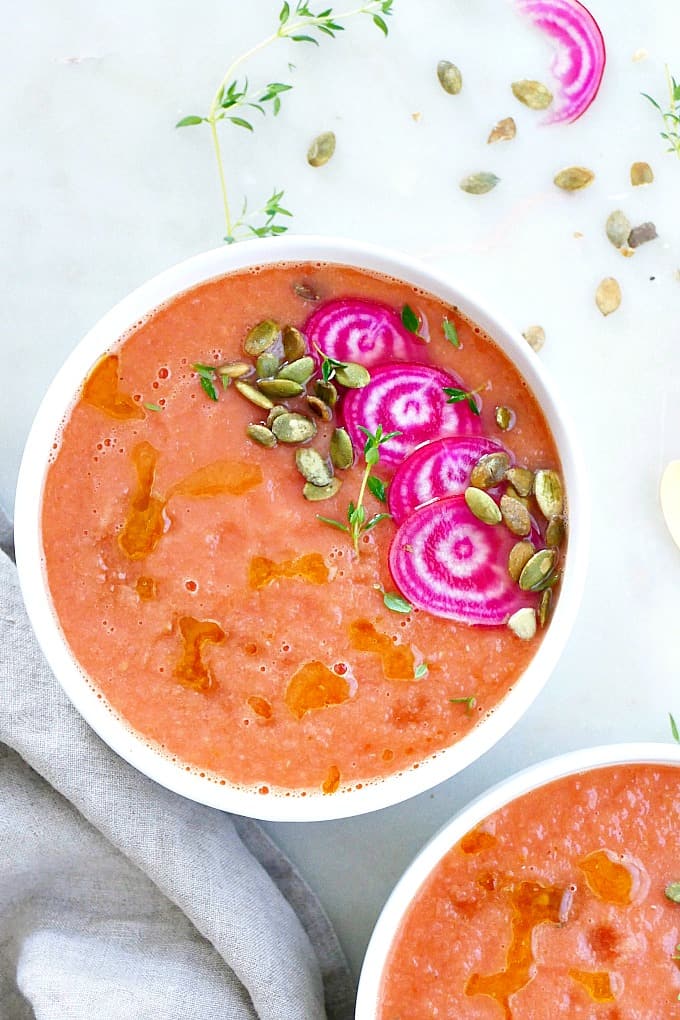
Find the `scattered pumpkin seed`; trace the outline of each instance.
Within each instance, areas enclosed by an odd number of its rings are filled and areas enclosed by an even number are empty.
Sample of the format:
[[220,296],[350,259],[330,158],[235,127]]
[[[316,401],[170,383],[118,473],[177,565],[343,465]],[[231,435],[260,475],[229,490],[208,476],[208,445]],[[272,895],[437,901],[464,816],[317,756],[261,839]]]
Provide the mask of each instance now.
[[498,427],[503,431],[508,431],[512,429],[515,423],[516,419],[515,413],[511,409],[506,406],[497,406],[495,410],[495,420]]
[[231,379],[239,378],[252,372],[252,365],[245,362],[236,361],[221,365],[216,367],[215,372],[221,377]]
[[248,437],[263,446],[269,448],[277,447],[277,440],[271,430],[262,424],[253,423],[248,425],[246,430]]
[[336,137],[333,131],[328,131],[320,134],[313,140],[309,147],[307,154],[307,160],[310,166],[315,167],[320,167],[326,164],[330,160],[334,153],[336,145]]
[[627,242],[631,229],[631,225],[625,214],[620,210],[616,210],[608,216],[606,223],[606,236],[615,247],[620,249]]
[[534,475],[532,471],[526,468],[518,467],[512,467],[507,470],[505,474],[505,478],[521,497],[527,497],[531,495],[534,482]]
[[562,513],[563,507],[563,488],[559,475],[554,470],[546,469],[540,469],[535,473],[533,490],[537,502],[542,514],[547,520]]
[[308,284],[304,282],[296,282],[293,286],[294,293],[303,300],[312,303],[316,302],[320,300],[320,295]]
[[501,497],[500,506],[501,515],[506,526],[511,533],[520,536],[525,536],[529,534],[531,530],[531,519],[527,507],[519,500],[514,498],[506,493]]
[[557,552],[553,549],[541,549],[528,560],[521,572],[519,578],[519,587],[524,591],[532,591],[541,590],[546,586],[545,582],[551,579]]
[[306,399],[309,407],[312,412],[323,421],[331,421],[333,416],[333,411],[326,403],[319,398],[313,395],[307,395]]
[[287,412],[276,417],[272,424],[272,430],[279,441],[287,443],[301,443],[313,438],[317,430],[317,426],[313,420],[296,412]]
[[279,337],[280,333],[280,329],[277,323],[272,320],[264,320],[249,331],[244,342],[244,349],[246,353],[252,357],[257,357],[265,351],[272,347]]
[[535,553],[535,548],[532,542],[525,540],[516,543],[510,551],[508,562],[508,572],[512,579],[517,582],[524,567]]
[[527,508],[529,507],[529,499],[521,496],[515,489],[512,485],[508,484],[506,488],[505,494],[511,498],[519,502]]
[[580,190],[590,185],[595,177],[594,173],[589,169],[581,166],[573,166],[564,169],[557,173],[554,178],[555,185],[563,190],[570,191]]
[[334,474],[327,463],[318,451],[308,447],[296,450],[295,457],[297,469],[307,482],[319,487],[329,485]]
[[534,325],[527,328],[522,334],[525,339],[531,348],[537,353],[541,350],[544,345],[546,336],[543,328],[539,325]]
[[557,515],[550,518],[546,531],[546,545],[550,548],[556,548],[560,546],[564,540],[566,533],[566,523],[562,516]]
[[616,279],[611,276],[602,280],[596,291],[595,300],[597,306],[602,315],[607,316],[617,310],[620,306],[622,297],[620,285]]
[[295,326],[285,325],[282,331],[282,339],[285,358],[287,362],[293,362],[303,357],[306,353],[306,344],[302,334]]
[[509,140],[515,137],[516,133],[516,123],[512,117],[508,117],[499,121],[492,130],[487,140],[487,144],[491,144],[503,140]]
[[261,408],[268,410],[274,407],[274,403],[267,395],[248,383],[241,380],[236,380],[234,385],[237,390],[247,399],[252,403]]
[[331,408],[337,403],[338,395],[337,389],[332,382],[326,382],[322,380],[317,380],[314,387],[316,396]]
[[270,352],[265,352],[257,358],[256,365],[256,373],[259,378],[270,378],[276,375],[279,367],[280,361],[278,357]]
[[304,498],[310,501],[320,501],[329,499],[336,495],[342,485],[342,480],[334,476],[327,485],[320,487],[308,482],[303,486],[303,494]]
[[284,400],[290,398],[296,397],[302,394],[303,388],[301,384],[289,379],[275,378],[277,379],[262,379],[258,381],[258,387],[262,393],[276,400]]
[[549,89],[539,81],[526,79],[512,83],[511,88],[513,93],[518,100],[531,109],[536,110],[543,110],[548,108],[551,104],[553,100],[553,95]]
[[542,629],[545,627],[550,615],[552,606],[552,599],[553,597],[551,588],[547,588],[542,594],[538,611],[538,621]]
[[284,406],[280,405],[275,405],[270,409],[266,422],[267,426],[271,428],[274,420],[282,414],[288,413],[288,408]]
[[350,468],[354,461],[354,452],[351,440],[347,431],[343,428],[336,428],[333,433],[330,442],[330,454],[332,462],[336,468],[343,470]]
[[314,372],[315,364],[314,359],[309,356],[305,356],[289,363],[278,371],[278,379],[284,379],[291,380],[301,384],[306,383]]
[[347,388],[352,389],[359,389],[365,387],[370,381],[370,373],[364,366],[359,364],[349,362],[344,368],[336,368],[335,373],[335,377],[338,383]]
[[490,172],[479,172],[463,178],[460,183],[460,187],[465,193],[478,195],[490,192],[499,182],[501,178]]
[[518,637],[523,640],[530,640],[535,636],[537,628],[535,612],[533,608],[525,607],[515,612],[509,619],[507,625],[512,632]]
[[462,90],[462,76],[458,66],[447,60],[439,60],[437,67],[437,77],[442,88],[447,94],[456,95]]
[[632,229],[628,237],[628,247],[634,249],[645,243],[658,237],[655,224],[651,222],[646,222]]
[[644,162],[635,162],[631,165],[630,174],[630,178],[632,186],[637,186],[651,184],[654,180],[654,175],[652,169],[648,163]]
[[510,466],[510,458],[505,452],[499,451],[482,456],[473,467],[470,478],[470,484],[474,487],[481,489],[487,489],[499,484],[503,479]]
[[466,489],[464,496],[467,505],[470,510],[479,520],[489,525],[496,525],[500,523],[502,519],[500,508],[488,493],[483,490],[473,486],[471,486]]

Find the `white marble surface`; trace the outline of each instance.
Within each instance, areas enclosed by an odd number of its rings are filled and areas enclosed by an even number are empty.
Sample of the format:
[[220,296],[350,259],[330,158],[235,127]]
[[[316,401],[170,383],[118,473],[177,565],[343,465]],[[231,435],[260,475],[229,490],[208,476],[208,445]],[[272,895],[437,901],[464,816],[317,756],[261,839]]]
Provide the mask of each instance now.
[[[575,419],[590,471],[594,508],[593,548],[587,592],[577,625],[560,666],[524,721],[480,762],[433,792],[369,817],[307,826],[267,825],[323,899],[357,974],[370,930],[391,886],[420,845],[459,805],[509,772],[554,752],[617,739],[668,739],[667,710],[680,711],[680,632],[676,624],[680,555],[663,527],[656,494],[662,465],[680,451],[680,160],[664,153],[657,121],[639,91],[663,95],[663,63],[669,60],[680,76],[680,7],[675,0],[643,4],[590,0],[607,40],[610,61],[599,98],[584,119],[574,125],[548,128],[512,98],[508,82],[525,76],[547,80],[550,48],[500,0],[397,0],[388,41],[366,21],[354,20],[343,37],[314,48],[280,43],[247,68],[252,80],[294,82],[279,119],[262,121],[254,137],[233,128],[224,139],[231,190],[255,200],[282,186],[298,232],[340,233],[400,247],[422,256],[480,294],[521,328],[540,322],[548,336],[541,356],[557,379]],[[203,129],[173,130],[179,116],[203,111],[230,59],[270,32],[278,14],[275,0],[197,4],[27,0],[15,9],[3,64],[3,154],[0,194],[3,227],[3,412],[0,499],[10,509],[21,450],[34,411],[56,368],[90,325],[126,292],[171,263],[219,243],[224,231],[208,136]],[[604,238],[603,221],[618,206],[635,222],[653,219],[661,237],[626,260]],[[561,194],[551,183],[554,172],[570,163],[592,166],[597,179],[585,193]],[[337,155],[327,167],[313,171],[304,160],[310,138],[330,128],[338,135]],[[620,311],[604,320],[593,304],[598,280],[610,274],[620,279],[624,297]],[[496,171],[502,182],[489,196],[467,196],[456,187],[460,177],[480,169]],[[465,88],[457,98],[442,93],[433,70],[443,56],[462,68]],[[513,114],[519,127],[516,140],[487,148],[486,136],[497,119]],[[657,178],[651,187],[631,189],[628,173],[632,160],[648,160]],[[631,60],[641,47],[649,57]]]

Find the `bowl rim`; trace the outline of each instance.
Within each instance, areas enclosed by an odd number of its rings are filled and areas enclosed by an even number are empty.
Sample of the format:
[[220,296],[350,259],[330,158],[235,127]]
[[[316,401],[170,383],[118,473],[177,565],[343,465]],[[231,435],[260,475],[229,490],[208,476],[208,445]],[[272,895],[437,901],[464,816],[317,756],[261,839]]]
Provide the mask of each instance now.
[[[176,264],[135,289],[106,313],[80,340],[60,368],[42,400],[26,442],[17,483],[15,537],[20,583],[28,614],[47,661],[72,703],[98,735],[119,755],[158,783],[199,803],[259,819],[275,821],[317,821],[354,816],[402,802],[452,777],[487,751],[511,729],[539,694],[561,655],[576,618],[586,577],[590,523],[585,467],[570,420],[543,365],[518,332],[471,293],[408,254],[350,239],[317,235],[288,235],[274,239],[258,239],[207,251]],[[85,680],[63,636],[51,604],[43,566],[40,523],[44,482],[51,446],[58,428],[69,412],[82,380],[98,357],[141,320],[182,292],[232,272],[260,265],[316,261],[361,268],[391,276],[429,292],[463,312],[486,331],[515,364],[539,402],[560,452],[570,511],[569,550],[558,603],[543,641],[522,676],[499,704],[457,743],[412,767],[379,780],[365,781],[361,789],[339,790],[332,796],[308,791],[305,796],[261,795],[255,790],[204,778],[165,757],[131,729]]]
[[522,796],[554,781],[572,775],[586,773],[610,766],[633,764],[651,764],[680,766],[680,747],[670,743],[630,742],[582,748],[539,761],[501,780],[480,794],[457,812],[423,845],[396,883],[382,909],[374,927],[365,953],[358,986],[355,1020],[376,1020],[382,978],[395,935],[415,895],[448,851],[468,832],[492,814]]

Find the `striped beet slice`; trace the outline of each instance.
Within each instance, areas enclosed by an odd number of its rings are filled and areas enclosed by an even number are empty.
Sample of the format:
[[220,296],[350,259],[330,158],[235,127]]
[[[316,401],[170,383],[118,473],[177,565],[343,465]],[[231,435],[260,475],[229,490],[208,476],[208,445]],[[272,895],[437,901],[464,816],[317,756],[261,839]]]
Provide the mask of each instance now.
[[303,329],[311,347],[316,346],[330,357],[341,362],[354,362],[369,366],[388,361],[422,359],[426,353],[426,344],[405,329],[398,314],[393,308],[377,302],[351,298],[344,298],[324,303],[309,319]]
[[463,496],[454,496],[431,503],[413,512],[399,527],[390,546],[389,565],[394,582],[401,595],[416,607],[433,615],[472,625],[495,626],[506,624],[512,614],[522,607],[536,607],[540,596],[535,593],[521,591],[507,572],[508,553],[517,540],[503,525],[489,526],[478,520],[468,508]]
[[449,436],[421,445],[399,465],[389,485],[388,494],[389,511],[398,525],[416,509],[436,499],[448,496],[462,495],[470,483],[470,474],[477,461],[484,455],[497,452],[507,452],[499,442],[484,436]]
[[381,464],[397,466],[422,443],[448,435],[462,435],[479,434],[481,430],[480,418],[471,412],[466,402],[447,404],[444,387],[466,388],[460,379],[441,369],[419,363],[409,362],[378,366],[372,370],[370,383],[362,389],[348,391],[343,400],[343,412],[347,428],[356,450],[363,449],[364,440],[360,425],[373,433],[380,424],[385,432],[399,431],[400,435],[390,440],[381,447]]

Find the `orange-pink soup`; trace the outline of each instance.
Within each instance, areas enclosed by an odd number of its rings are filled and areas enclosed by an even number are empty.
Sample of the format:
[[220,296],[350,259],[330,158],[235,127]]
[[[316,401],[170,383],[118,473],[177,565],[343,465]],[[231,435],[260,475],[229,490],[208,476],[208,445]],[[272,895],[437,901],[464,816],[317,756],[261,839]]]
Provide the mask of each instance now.
[[[267,414],[244,399],[232,385],[214,402],[203,391],[192,365],[243,358],[243,339],[264,318],[301,327],[315,306],[293,289],[301,280],[323,299],[348,295],[379,300],[400,308],[409,301],[430,325],[429,358],[475,384],[484,383],[482,422],[485,434],[507,440],[520,464],[560,469],[558,454],[540,407],[513,365],[488,336],[452,309],[404,283],[341,266],[290,264],[229,275],[194,288],[155,312],[110,352],[108,381],[100,363],[97,384],[108,396],[79,395],[64,426],[45,483],[42,524],[46,572],[55,611],[74,656],[94,685],[127,723],[172,758],[207,773],[262,790],[321,788],[327,793],[408,768],[457,741],[502,700],[522,674],[543,637],[524,643],[506,628],[457,625],[418,610],[405,615],[388,611],[376,586],[391,589],[386,555],[395,527],[389,519],[363,537],[358,558],[345,535],[316,521],[316,513],[342,519],[359,486],[363,464],[344,472],[341,493],[322,504],[305,501],[292,447],[263,448],[246,437],[247,423],[263,421]],[[495,405],[510,405],[517,422],[505,438],[493,420]],[[463,346],[455,350],[441,332],[443,315],[456,323]],[[326,449],[334,423],[320,423],[314,446]],[[368,495],[369,515],[385,509]],[[157,533],[145,551],[144,528]],[[417,665],[425,663],[427,673],[416,680]]]

